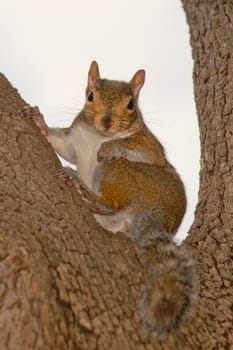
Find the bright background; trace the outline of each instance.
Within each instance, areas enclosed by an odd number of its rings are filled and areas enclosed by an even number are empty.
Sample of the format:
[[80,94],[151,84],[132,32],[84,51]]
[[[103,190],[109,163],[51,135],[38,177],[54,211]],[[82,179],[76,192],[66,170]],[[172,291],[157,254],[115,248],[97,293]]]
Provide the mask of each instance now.
[[166,149],[168,157],[181,175],[186,187],[188,200],[188,210],[178,233],[178,239],[184,238],[193,219],[193,212],[197,201],[199,162],[199,135],[193,95],[192,74],[192,61],[188,30],[183,9],[179,0],[91,0],[87,1],[75,0],[43,0],[39,1],[25,0],[1,0],[0,5],[0,70],[20,92],[23,98],[32,105],[38,105],[46,120],[50,126],[68,126],[83,105],[88,70],[92,59],[97,60],[103,77],[129,81],[137,69],[146,69],[146,82],[140,96],[140,104],[146,123],[160,140]]

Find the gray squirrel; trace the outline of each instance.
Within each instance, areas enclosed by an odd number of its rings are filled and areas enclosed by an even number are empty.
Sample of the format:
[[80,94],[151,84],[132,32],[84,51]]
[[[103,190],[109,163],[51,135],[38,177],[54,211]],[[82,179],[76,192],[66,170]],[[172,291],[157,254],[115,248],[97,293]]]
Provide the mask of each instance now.
[[144,298],[143,321],[146,333],[160,337],[164,337],[176,330],[185,318],[192,305],[195,298],[194,276],[191,258],[183,252],[183,248],[174,244],[172,240],[183,218],[186,208],[186,198],[183,184],[177,172],[166,158],[163,147],[156,137],[152,134],[145,124],[138,103],[139,93],[145,81],[145,70],[138,70],[129,83],[113,80],[101,79],[98,65],[94,60],[90,66],[86,91],[86,101],[84,107],[74,120],[69,128],[49,128],[37,108],[32,109],[32,116],[36,124],[58,154],[69,162],[77,165],[78,172],[70,168],[62,168],[59,176],[69,183],[73,184],[96,219],[103,227],[115,233],[119,231],[123,232],[134,241],[144,250],[154,247],[161,260],[156,266],[151,266],[151,285],[146,288],[146,294]]

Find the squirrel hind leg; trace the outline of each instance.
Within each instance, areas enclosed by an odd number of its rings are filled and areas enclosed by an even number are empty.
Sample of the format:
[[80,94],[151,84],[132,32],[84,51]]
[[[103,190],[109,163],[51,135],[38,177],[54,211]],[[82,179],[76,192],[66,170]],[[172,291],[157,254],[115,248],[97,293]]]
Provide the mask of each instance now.
[[[160,209],[156,208],[146,209],[145,212],[134,216],[134,222],[133,222],[130,234],[131,239],[137,243],[141,247],[150,247],[154,245],[154,241],[157,241],[161,236],[163,241],[165,237],[169,237],[169,235],[164,227],[164,222],[163,216]],[[138,209],[138,207],[134,208],[136,214]],[[140,206],[139,209],[140,211]]]
[[177,246],[171,241],[164,245],[160,243],[158,246],[158,250],[159,258],[161,255],[160,263],[151,272],[150,286],[146,288],[144,296],[141,305],[141,310],[143,322],[143,328],[142,333],[143,337],[154,336],[163,339],[176,332],[186,319],[193,307],[197,295],[196,288],[196,284],[194,280],[194,271],[191,259],[183,252],[183,248]]

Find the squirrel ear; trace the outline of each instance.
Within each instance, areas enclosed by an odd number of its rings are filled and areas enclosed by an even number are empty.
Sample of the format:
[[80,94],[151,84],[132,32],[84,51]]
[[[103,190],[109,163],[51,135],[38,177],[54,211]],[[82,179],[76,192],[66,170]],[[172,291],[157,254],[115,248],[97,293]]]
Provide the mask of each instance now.
[[140,91],[143,85],[144,85],[145,79],[145,70],[141,70],[137,71],[131,80],[129,84],[130,84],[134,98],[137,99]]
[[99,68],[97,63],[96,61],[92,61],[92,62],[89,69],[88,76],[88,88],[91,89],[93,88],[97,80],[101,79],[100,78]]

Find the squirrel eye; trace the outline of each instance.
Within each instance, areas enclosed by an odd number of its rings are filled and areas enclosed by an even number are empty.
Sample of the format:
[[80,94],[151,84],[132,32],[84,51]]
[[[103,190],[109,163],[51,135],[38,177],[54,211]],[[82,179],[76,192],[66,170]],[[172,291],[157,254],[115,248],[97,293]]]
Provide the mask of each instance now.
[[92,102],[94,97],[93,94],[93,92],[89,92],[87,97],[88,101]]
[[134,102],[132,98],[131,98],[127,106],[128,109],[133,110],[134,108]]

